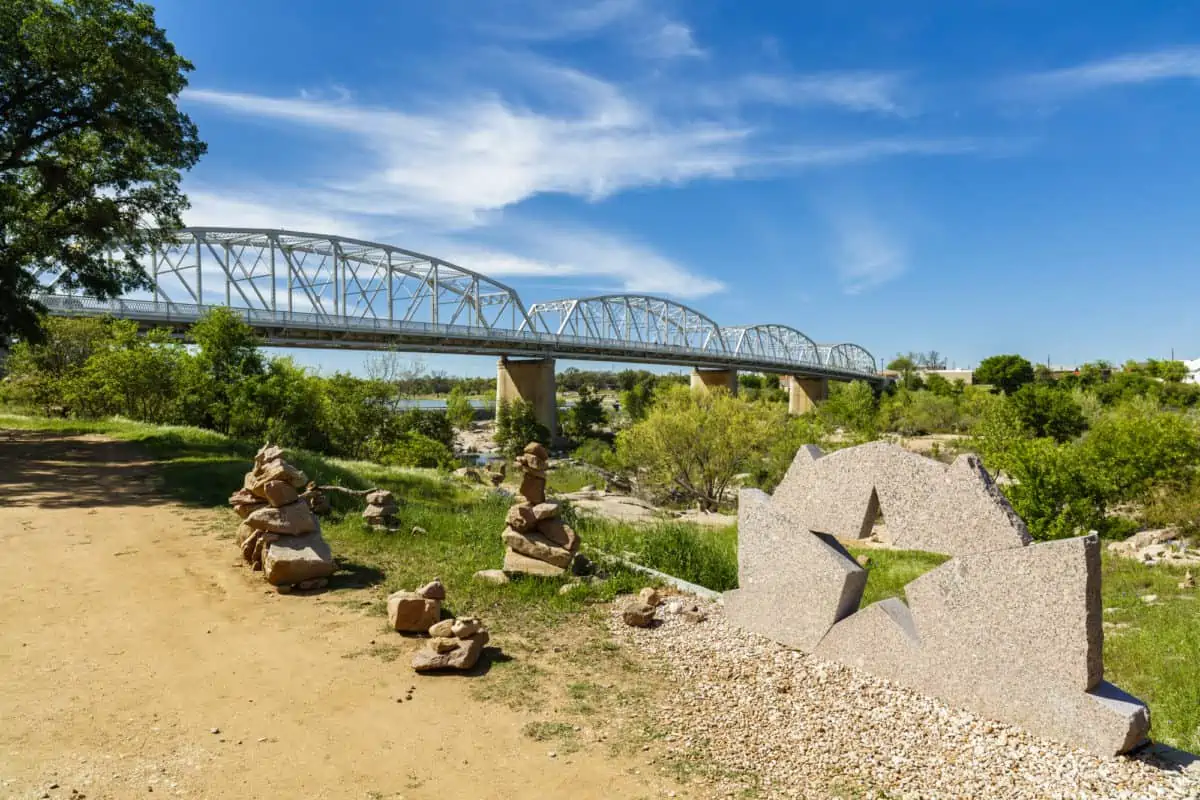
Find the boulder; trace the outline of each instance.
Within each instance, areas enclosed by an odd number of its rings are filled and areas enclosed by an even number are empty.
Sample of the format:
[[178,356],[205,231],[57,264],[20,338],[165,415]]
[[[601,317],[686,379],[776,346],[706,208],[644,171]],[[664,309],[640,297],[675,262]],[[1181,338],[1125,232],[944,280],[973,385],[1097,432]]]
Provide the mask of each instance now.
[[526,474],[523,478],[519,488],[519,492],[530,505],[537,505],[545,502],[545,490],[546,484],[545,477]]
[[533,515],[538,522],[558,518],[560,514],[560,507],[559,503],[553,502],[543,502],[532,507],[532,511]]
[[317,520],[306,503],[300,501],[280,507],[265,507],[257,510],[247,516],[245,523],[253,528],[279,534],[298,535],[309,533],[317,530]]
[[475,666],[490,635],[484,630],[467,639],[437,640],[436,641],[454,642],[454,648],[445,652],[439,652],[433,645],[417,652],[412,658],[412,668],[418,672],[425,672],[446,669],[468,670]]
[[329,547],[317,529],[306,534],[276,537],[266,533],[259,539],[265,542],[262,554],[262,565],[265,579],[273,585],[290,585],[328,577],[335,571],[336,565]]
[[505,543],[510,548],[518,553],[548,563],[563,570],[570,565],[574,553],[561,547],[556,546],[547,538],[536,532],[524,534],[515,531],[507,527],[502,536]]
[[500,585],[509,583],[510,579],[504,570],[496,569],[490,569],[486,570],[481,570],[476,572],[473,577],[478,581]]
[[564,569],[534,558],[523,555],[511,549],[506,549],[503,572],[511,574],[525,574],[548,577],[561,576],[565,571]]
[[427,599],[434,600],[443,600],[446,596],[446,590],[439,578],[435,578],[434,580],[417,589],[416,593]]
[[281,480],[267,481],[263,486],[263,494],[270,505],[274,507],[280,507],[290,505],[296,502],[299,498],[296,487],[289,483]]
[[536,532],[547,539],[551,543],[568,551],[573,552],[578,549],[579,541],[578,537],[572,528],[563,523],[561,519],[554,518],[543,520],[536,525]]
[[537,524],[537,519],[534,513],[534,507],[526,504],[518,504],[511,507],[506,516],[506,523],[508,527],[521,533],[527,532],[533,529]]
[[622,620],[628,625],[635,627],[649,627],[655,619],[655,607],[644,602],[639,599],[632,599],[621,606]]
[[453,631],[453,627],[455,623],[455,619],[443,619],[431,626],[428,630],[428,635],[433,638],[451,638],[454,636]]
[[389,625],[398,632],[425,633],[439,620],[441,609],[440,601],[426,598],[415,592],[399,591],[389,596],[387,603]]
[[266,443],[256,454],[254,460],[255,468],[260,469],[264,464],[281,459],[284,453],[283,449],[279,446]]

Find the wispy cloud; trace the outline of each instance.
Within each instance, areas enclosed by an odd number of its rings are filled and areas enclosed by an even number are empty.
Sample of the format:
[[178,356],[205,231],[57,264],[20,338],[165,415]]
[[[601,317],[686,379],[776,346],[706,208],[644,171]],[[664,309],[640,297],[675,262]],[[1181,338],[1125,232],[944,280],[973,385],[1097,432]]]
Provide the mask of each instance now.
[[1010,84],[1015,88],[1037,93],[1056,94],[1070,94],[1114,86],[1141,84],[1170,79],[1200,79],[1200,47],[1182,47],[1125,55],[1094,61],[1071,67],[1029,74],[1016,79]]
[[836,262],[839,279],[844,292],[850,295],[856,295],[876,288],[901,276],[907,269],[907,254],[902,243],[870,217],[860,213],[840,213],[832,219]]
[[[562,3],[557,0],[535,0],[526,3],[504,5],[505,22],[484,21],[482,25],[491,33],[523,41],[547,41],[580,39],[609,35],[618,39],[631,54],[650,59],[669,59],[707,56],[706,51],[697,44],[691,27],[665,12],[655,0],[596,0],[581,4]],[[514,16],[520,21],[514,24]]]
[[732,81],[702,88],[699,98],[700,102],[718,106],[739,107],[761,104],[800,108],[822,106],[832,106],[850,111],[902,116],[914,113],[900,98],[903,90],[903,74],[891,72],[830,72],[798,75],[754,73],[742,76]]

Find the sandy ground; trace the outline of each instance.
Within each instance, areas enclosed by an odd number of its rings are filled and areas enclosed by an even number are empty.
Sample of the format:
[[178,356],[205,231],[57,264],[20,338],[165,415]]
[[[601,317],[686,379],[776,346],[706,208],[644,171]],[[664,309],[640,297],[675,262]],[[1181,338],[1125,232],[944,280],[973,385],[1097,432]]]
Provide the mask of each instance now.
[[[222,513],[178,505],[163,498],[148,464],[134,446],[90,437],[66,438],[0,431],[0,620],[0,797],[113,798],[173,796],[207,798],[621,798],[662,797],[676,788],[649,774],[644,764],[591,749],[551,759],[547,747],[520,732],[532,716],[470,697],[471,676],[415,676],[406,659],[420,644],[385,630],[383,620],[346,607],[345,595],[279,596],[240,565]],[[362,654],[374,641],[387,638],[408,648],[392,663]]]

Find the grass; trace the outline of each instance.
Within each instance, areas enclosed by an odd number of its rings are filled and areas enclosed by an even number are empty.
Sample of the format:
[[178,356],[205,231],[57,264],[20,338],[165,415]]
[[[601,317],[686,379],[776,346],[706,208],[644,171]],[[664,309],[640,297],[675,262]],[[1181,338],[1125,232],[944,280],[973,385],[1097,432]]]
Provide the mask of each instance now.
[[[289,458],[317,481],[359,488],[378,486],[393,490],[401,502],[401,532],[375,533],[363,525],[360,501],[332,494],[334,510],[322,526],[343,568],[330,586],[334,593],[373,586],[375,599],[364,607],[359,595],[346,595],[348,603],[380,615],[385,593],[416,586],[438,576],[447,584],[449,613],[481,616],[495,632],[506,633],[504,650],[513,660],[496,662],[475,688],[476,695],[532,710],[543,710],[545,683],[562,684],[565,712],[588,718],[604,717],[612,708],[641,705],[632,685],[613,690],[587,673],[601,665],[611,672],[637,671],[635,664],[598,632],[598,614],[589,611],[591,605],[644,586],[645,577],[613,568],[611,580],[564,596],[557,594],[565,579],[526,579],[499,586],[473,581],[474,571],[498,567],[504,557],[500,535],[509,501],[432,471],[408,470],[328,458],[307,452],[289,452]],[[1149,704],[1155,739],[1186,750],[1200,751],[1200,598],[1195,590],[1178,589],[1184,570],[1165,566],[1149,566],[1103,555],[1103,584],[1106,678]],[[142,444],[160,463],[164,491],[177,500],[195,506],[224,508],[228,494],[239,485],[257,446],[194,428],[152,426],[120,420],[82,422],[0,414],[0,428],[20,428],[70,434],[99,433]],[[639,527],[586,517],[574,521],[586,547],[631,556],[640,563],[719,591],[737,587],[736,527],[710,529],[678,523]],[[906,584],[943,561],[943,556],[919,552],[852,549],[852,555],[870,557],[863,605],[902,594]],[[551,677],[531,661],[547,655],[543,634],[549,628],[585,630],[568,649],[570,659],[552,654],[564,672]],[[387,647],[349,655],[388,658]],[[426,529],[426,534],[410,534],[413,525]],[[1152,604],[1139,599],[1147,595],[1158,595]],[[583,624],[562,628],[569,619]],[[228,511],[231,530],[237,518]]]
[[601,490],[608,487],[603,477],[596,472],[583,467],[561,463],[550,470],[547,477],[547,486],[550,491],[558,493],[570,493],[578,491],[589,485]]

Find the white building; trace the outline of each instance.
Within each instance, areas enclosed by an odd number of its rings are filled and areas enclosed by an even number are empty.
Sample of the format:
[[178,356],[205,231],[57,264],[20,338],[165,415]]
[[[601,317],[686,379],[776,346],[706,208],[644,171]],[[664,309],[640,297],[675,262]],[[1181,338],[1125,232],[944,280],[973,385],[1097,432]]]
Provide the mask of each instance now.
[[1200,358],[1196,359],[1183,361],[1188,370],[1188,375],[1183,382],[1194,383],[1200,383]]

